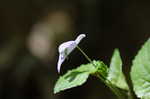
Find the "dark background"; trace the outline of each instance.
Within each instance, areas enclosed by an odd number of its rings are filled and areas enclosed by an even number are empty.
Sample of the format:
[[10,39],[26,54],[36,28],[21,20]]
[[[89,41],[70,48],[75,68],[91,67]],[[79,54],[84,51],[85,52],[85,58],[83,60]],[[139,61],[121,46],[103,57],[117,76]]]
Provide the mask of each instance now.
[[79,46],[88,54],[91,59],[101,60],[109,65],[110,59],[113,52],[114,48],[119,48],[124,63],[123,70],[127,77],[129,83],[131,86],[131,82],[129,77],[129,73],[132,60],[141,46],[150,36],[150,1],[142,0],[143,1],[133,0],[1,0],[0,3],[0,99],[77,99],[117,99],[108,88],[96,78],[90,78],[83,86],[64,91],[58,94],[54,95],[53,90],[54,85],[59,76],[63,74],[68,70],[76,67],[83,63],[87,63],[87,60],[76,50],[69,56],[69,60],[64,62],[61,70],[61,74],[59,75],[56,70],[56,66],[58,58],[58,53],[57,48],[62,42],[75,39],[77,35],[84,32],[87,36]]

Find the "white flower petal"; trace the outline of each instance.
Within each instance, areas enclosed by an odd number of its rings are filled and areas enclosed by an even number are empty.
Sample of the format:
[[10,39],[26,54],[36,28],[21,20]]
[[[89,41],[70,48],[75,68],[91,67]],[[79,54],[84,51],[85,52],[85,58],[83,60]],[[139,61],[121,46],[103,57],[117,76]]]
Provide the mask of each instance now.
[[59,47],[59,55],[60,53],[58,62],[57,67],[57,71],[60,72],[61,65],[65,60],[68,55],[74,50],[77,45],[76,45],[75,41],[70,41],[62,43]]
[[66,51],[68,55],[76,46],[77,46],[75,41],[67,41],[69,42],[65,42],[60,45],[58,49],[59,51],[59,53],[64,53]]
[[75,41],[71,41],[65,42],[60,45],[58,49],[60,56],[59,54],[59,59],[57,65],[57,69],[59,73],[60,71],[61,65],[65,60],[66,58],[76,47],[85,36],[85,34],[80,34]]
[[77,45],[79,44],[84,37],[86,37],[86,35],[84,34],[80,34],[76,39],[75,41]]
[[64,61],[66,57],[62,55],[59,55],[59,60],[58,61],[57,68],[58,74],[60,72],[61,66],[61,65]]

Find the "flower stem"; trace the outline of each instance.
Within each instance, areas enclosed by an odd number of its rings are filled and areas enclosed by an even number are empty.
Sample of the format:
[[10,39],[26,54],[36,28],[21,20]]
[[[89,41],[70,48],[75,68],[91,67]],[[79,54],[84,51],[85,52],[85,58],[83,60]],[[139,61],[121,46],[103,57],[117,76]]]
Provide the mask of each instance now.
[[120,99],[125,99],[121,97],[123,96],[117,91],[119,90],[116,90],[116,88],[112,86],[112,84],[107,80],[108,81],[107,83],[105,79],[102,79],[101,75],[99,74],[95,75],[109,88],[110,88],[111,91]]
[[[112,92],[120,99],[126,99],[124,97],[119,91],[116,87],[114,87],[110,81],[106,79],[106,77],[101,73],[97,72],[96,75],[107,87],[109,87]],[[92,63],[94,67],[96,67],[95,64],[94,65],[92,61],[86,54],[78,45],[77,48],[84,56],[90,63]]]
[[84,52],[78,45],[77,48],[85,57],[91,64],[92,62],[92,61],[86,54],[85,52],[84,54]]

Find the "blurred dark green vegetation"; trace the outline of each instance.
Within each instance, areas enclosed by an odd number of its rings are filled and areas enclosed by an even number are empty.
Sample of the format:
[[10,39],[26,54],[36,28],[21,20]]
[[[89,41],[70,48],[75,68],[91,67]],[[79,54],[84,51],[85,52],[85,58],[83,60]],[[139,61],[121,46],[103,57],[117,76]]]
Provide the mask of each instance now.
[[[96,79],[90,78],[88,82],[83,87],[74,88],[56,95],[53,94],[53,88],[56,81],[59,75],[56,70],[56,66],[58,55],[57,48],[59,44],[65,41],[73,39],[80,33],[86,33],[87,37],[80,45],[83,50],[93,59],[102,59],[107,65],[108,63],[114,48],[119,48],[122,56],[124,65],[123,69],[126,75],[129,77],[129,72],[132,60],[137,51],[146,39],[150,38],[150,1],[120,0],[51,0],[1,0],[0,3],[0,77],[0,99],[77,99],[100,99],[114,99],[116,98],[109,89]],[[83,63],[87,63],[86,59],[84,59],[78,51],[74,51],[70,56],[68,61],[63,64],[61,74],[65,73],[69,69],[74,68],[79,65]]]

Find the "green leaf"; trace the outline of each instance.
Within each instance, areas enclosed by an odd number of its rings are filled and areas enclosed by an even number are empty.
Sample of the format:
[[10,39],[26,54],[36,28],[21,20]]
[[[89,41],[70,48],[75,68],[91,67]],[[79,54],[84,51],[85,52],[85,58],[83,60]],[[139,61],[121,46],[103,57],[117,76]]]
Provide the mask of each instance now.
[[138,53],[134,60],[133,59],[133,64],[131,70],[131,78],[133,85],[134,90],[137,96],[138,97],[144,99],[150,99],[150,98],[147,97],[150,97],[150,38],[143,46]]
[[142,98],[140,99],[150,99],[150,93],[145,94],[147,95],[142,96]]
[[94,61],[91,63],[82,65],[79,67],[75,69],[69,71],[64,75],[60,77],[56,83],[56,84],[54,88],[54,93],[57,93],[64,90],[75,87],[79,86],[85,83],[87,80],[90,74],[92,74],[96,73],[99,69],[103,68],[103,64],[104,65],[102,62],[98,61]]
[[107,79],[115,86],[124,90],[128,90],[129,88],[126,82],[125,77],[122,71],[122,61],[118,50],[116,49],[114,52],[113,56],[112,57],[110,66]]

